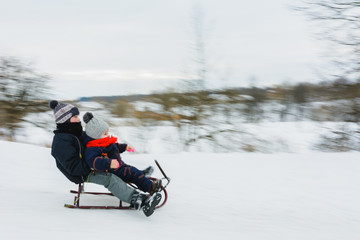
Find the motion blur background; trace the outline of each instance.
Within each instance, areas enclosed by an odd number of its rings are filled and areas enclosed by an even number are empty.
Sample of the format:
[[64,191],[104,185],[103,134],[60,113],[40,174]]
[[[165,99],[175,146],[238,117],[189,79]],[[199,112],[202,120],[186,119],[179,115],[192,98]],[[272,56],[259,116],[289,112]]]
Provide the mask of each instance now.
[[81,114],[91,111],[110,122],[113,133],[138,146],[139,152],[176,152],[180,151],[243,152],[354,151],[360,150],[359,54],[360,34],[360,1],[316,1],[309,3],[300,0],[289,2],[285,0],[248,2],[231,0],[197,1],[187,0],[163,1],[159,0],[141,1],[50,1],[0,0],[1,9],[0,22],[2,33],[0,40],[0,139],[50,146],[55,124],[47,102],[52,99],[73,103],[80,108]]

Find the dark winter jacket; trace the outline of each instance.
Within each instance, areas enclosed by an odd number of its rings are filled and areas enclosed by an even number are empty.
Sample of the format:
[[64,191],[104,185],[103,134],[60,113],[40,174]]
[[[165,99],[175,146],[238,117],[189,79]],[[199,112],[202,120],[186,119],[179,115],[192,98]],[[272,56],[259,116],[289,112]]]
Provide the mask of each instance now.
[[[121,160],[120,153],[124,152],[127,148],[127,144],[120,144],[116,142],[118,140],[115,138],[111,139],[104,138],[104,142],[98,141],[92,142],[89,147],[88,145],[89,141],[93,141],[93,139],[84,134],[86,138],[83,145],[87,146],[85,150],[85,158],[90,167],[95,170],[107,171],[116,175],[126,182],[133,183],[142,191],[149,192],[153,184],[151,180],[145,176],[143,172],[135,167],[128,165]],[[119,167],[115,169],[110,168],[112,158],[113,159],[117,159],[119,163]]]
[[[110,169],[111,160],[114,159],[118,159],[120,164],[121,165],[122,165],[121,156],[120,158],[120,153],[122,153],[126,150],[127,144],[122,144],[116,143],[114,144],[110,144],[109,146],[105,147],[89,147],[85,149],[85,154],[84,154],[86,161],[91,168],[95,170],[105,171],[109,171]],[[83,145],[86,146],[88,142],[94,140],[94,139],[88,136],[87,137],[86,133],[83,134],[84,138],[82,138],[83,142]]]
[[51,155],[55,158],[57,167],[68,179],[76,184],[86,181],[87,177],[90,172],[90,169],[83,158],[82,159],[84,149],[82,145],[80,140],[74,135],[69,133],[65,133],[55,129],[54,133],[55,135],[53,139]]

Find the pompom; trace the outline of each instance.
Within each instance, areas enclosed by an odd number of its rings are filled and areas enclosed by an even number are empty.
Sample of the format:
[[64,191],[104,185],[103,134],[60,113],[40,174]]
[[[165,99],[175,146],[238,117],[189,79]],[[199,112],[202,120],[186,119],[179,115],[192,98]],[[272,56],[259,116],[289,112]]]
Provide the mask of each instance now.
[[53,100],[51,101],[50,101],[49,105],[51,109],[56,109],[54,108],[58,105],[58,101],[54,100]]
[[89,112],[86,112],[84,116],[83,117],[84,122],[87,123],[93,118],[93,114]]

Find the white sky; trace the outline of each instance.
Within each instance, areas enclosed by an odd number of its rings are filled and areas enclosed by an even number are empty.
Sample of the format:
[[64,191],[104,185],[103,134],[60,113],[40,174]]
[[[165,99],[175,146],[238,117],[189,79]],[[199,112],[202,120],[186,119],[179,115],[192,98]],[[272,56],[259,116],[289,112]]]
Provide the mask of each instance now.
[[119,95],[135,93],[145,93],[162,90],[166,87],[177,86],[178,80],[191,71],[193,54],[190,45],[193,41],[191,18],[194,6],[198,5],[204,14],[206,58],[208,65],[208,87],[241,86],[248,86],[252,78],[257,85],[270,85],[283,82],[314,81],[316,77],[313,70],[323,61],[320,56],[324,49],[323,44],[315,39],[312,29],[304,16],[289,9],[288,4],[295,4],[300,1],[272,0],[207,0],[77,0],[0,0],[0,55],[11,55],[32,63],[38,72],[49,74],[52,78],[51,83],[53,96],[61,99],[97,95]]

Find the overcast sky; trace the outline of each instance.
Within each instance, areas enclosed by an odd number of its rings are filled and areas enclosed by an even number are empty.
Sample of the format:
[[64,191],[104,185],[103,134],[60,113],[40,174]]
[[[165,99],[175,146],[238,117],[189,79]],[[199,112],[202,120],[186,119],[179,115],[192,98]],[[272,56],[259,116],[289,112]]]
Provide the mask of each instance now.
[[300,1],[272,0],[196,0],[72,0],[0,0],[0,55],[17,57],[27,62],[31,62],[38,72],[49,74],[52,78],[51,83],[53,96],[61,99],[97,95],[119,95],[135,93],[145,93],[162,90],[166,87],[178,87],[178,81],[188,77],[192,70],[194,54],[191,45],[194,41],[192,18],[195,12],[202,12],[204,22],[203,27],[208,76],[207,87],[248,86],[251,78],[259,86],[285,82],[313,81],[316,77],[314,72],[323,60],[320,56],[324,50],[321,43],[314,38],[314,30],[302,15],[289,9],[288,3],[295,4]]

